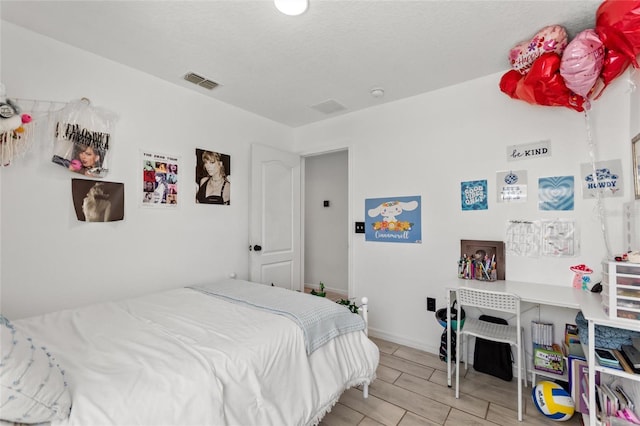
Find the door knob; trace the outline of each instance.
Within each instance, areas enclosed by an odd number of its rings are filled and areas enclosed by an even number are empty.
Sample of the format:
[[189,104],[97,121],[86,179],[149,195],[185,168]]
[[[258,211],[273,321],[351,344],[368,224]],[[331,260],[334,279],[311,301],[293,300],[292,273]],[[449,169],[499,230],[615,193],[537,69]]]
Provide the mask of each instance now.
[[253,250],[257,252],[262,250],[262,247],[259,245],[254,245],[253,248]]

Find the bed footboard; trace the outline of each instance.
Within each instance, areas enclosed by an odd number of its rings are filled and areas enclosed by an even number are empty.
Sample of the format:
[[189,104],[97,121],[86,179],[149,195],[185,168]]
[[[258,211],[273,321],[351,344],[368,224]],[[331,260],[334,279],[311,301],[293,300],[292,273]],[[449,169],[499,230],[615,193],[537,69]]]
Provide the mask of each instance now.
[[[359,313],[361,314],[363,319],[365,323],[365,327],[364,331],[366,336],[368,336],[368,298],[366,297],[362,297],[361,302],[362,300],[362,304],[359,309]],[[368,383],[363,385],[363,396],[364,398],[368,398]]]
[[366,297],[362,297],[361,302],[362,300],[362,304],[359,309],[359,313],[360,313],[365,323],[365,328],[364,330],[366,335],[368,336],[368,298]]

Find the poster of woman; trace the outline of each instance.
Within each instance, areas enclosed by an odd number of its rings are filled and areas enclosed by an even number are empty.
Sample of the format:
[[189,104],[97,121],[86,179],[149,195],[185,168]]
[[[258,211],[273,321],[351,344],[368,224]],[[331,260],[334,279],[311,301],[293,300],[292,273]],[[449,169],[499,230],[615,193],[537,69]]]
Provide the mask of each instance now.
[[121,221],[124,217],[124,185],[121,183],[80,179],[72,179],[72,196],[77,219],[86,222],[102,222]]
[[230,156],[216,152],[200,149],[196,149],[196,203],[205,204],[211,204],[230,205],[230,191],[231,183],[229,178],[231,174]]
[[178,205],[179,187],[179,164],[178,157],[171,155],[147,152],[142,152],[141,157],[141,162],[142,168],[141,172],[142,180],[140,199],[143,207],[175,207]]
[[98,178],[104,177],[108,174],[107,160],[112,141],[112,133],[116,118],[115,114],[104,109],[92,107],[88,100],[84,99],[70,102],[59,114],[60,119],[56,124],[55,133],[54,150],[51,162],[62,166],[75,173]]

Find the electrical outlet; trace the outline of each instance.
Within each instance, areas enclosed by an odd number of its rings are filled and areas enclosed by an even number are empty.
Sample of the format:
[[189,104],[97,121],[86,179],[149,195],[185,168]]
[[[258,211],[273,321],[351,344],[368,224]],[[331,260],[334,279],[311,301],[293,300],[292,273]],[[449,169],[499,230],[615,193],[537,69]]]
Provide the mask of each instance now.
[[355,222],[355,233],[365,233],[365,222]]
[[435,298],[427,297],[427,311],[435,312],[436,310],[436,300]]

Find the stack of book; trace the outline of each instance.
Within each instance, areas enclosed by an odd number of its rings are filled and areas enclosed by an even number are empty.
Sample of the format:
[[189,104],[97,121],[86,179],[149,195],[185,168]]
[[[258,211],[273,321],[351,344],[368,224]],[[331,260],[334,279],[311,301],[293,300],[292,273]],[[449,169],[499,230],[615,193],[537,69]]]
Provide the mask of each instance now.
[[565,324],[565,338],[563,344],[563,352],[566,358],[567,357],[571,356],[580,358],[585,359],[584,351],[579,337],[577,325],[573,324]]
[[640,339],[634,337],[632,345],[622,345],[619,350],[612,350],[620,365],[622,370],[631,374],[640,374]]
[[533,354],[534,364],[534,369],[560,375],[564,375],[564,358],[561,347],[553,342],[553,324],[536,321],[532,321],[531,325],[532,329]]
[[532,341],[534,345],[550,347],[553,345],[553,324],[536,321],[531,321],[531,329]]

